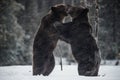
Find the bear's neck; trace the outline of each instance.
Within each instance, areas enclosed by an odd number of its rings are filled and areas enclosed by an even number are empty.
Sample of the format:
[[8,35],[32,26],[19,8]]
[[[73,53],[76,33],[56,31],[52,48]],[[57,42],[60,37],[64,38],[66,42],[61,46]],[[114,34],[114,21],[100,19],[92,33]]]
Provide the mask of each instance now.
[[85,26],[89,28],[87,28],[89,32],[92,32],[92,28],[89,23],[87,14],[86,16],[80,17],[82,16],[79,16],[73,19],[73,23],[76,24],[78,25],[76,26],[80,26],[84,24],[85,25],[87,25]]
[[88,19],[87,15],[85,16],[80,16],[80,15],[76,17],[71,20],[75,23],[77,22],[78,23],[88,23]]

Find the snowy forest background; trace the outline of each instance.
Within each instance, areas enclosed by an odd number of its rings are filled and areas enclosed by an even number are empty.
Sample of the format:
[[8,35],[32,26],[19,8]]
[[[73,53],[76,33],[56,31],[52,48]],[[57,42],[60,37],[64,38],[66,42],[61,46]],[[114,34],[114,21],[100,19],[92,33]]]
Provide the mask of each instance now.
[[[101,52],[102,58],[104,61],[104,65],[106,60],[113,60],[118,61],[120,58],[120,0],[0,0],[0,66],[15,65],[31,65],[32,63],[32,47],[33,41],[35,34],[39,27],[41,18],[47,14],[50,9],[50,7],[55,5],[56,4],[62,3],[74,5],[82,5],[89,8],[89,19],[93,29],[93,35],[96,39]],[[72,64],[70,63],[75,61],[74,60],[72,56],[72,51],[71,53],[70,45],[62,41],[59,41],[57,46],[55,50],[54,51],[54,55],[58,58],[61,56],[66,60],[67,64]]]

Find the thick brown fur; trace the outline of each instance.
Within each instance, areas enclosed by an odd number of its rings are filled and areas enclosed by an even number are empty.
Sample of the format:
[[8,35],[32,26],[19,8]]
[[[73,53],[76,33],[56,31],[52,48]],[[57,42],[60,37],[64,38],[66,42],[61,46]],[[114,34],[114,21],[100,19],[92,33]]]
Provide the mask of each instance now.
[[58,37],[57,30],[55,28],[53,23],[56,21],[62,22],[63,18],[66,16],[67,16],[66,10],[67,8],[65,5],[61,4],[60,5],[56,5],[53,7],[51,7],[51,11],[48,13],[50,14],[48,14],[42,18],[40,27],[34,39],[33,46],[33,75],[39,75],[44,74],[42,75],[47,76],[53,71],[55,64],[54,58],[53,51],[56,46],[59,36]]
[[73,55],[78,63],[78,71],[79,75],[92,76],[97,76],[98,74],[100,63],[101,59],[100,58],[99,50],[95,39],[94,38],[91,33],[91,27],[88,21],[88,17],[87,14],[89,10],[87,8],[79,7],[75,7],[71,6],[68,11],[68,12],[72,18],[72,22],[62,24],[61,26],[57,26],[57,28],[59,31],[61,36],[63,37],[60,37],[65,39],[63,40],[65,40],[71,44],[72,51]]

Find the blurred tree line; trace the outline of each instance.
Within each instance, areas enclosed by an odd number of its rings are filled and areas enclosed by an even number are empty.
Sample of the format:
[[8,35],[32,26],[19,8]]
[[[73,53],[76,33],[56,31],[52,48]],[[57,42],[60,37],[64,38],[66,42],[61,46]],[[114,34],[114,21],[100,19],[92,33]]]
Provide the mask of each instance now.
[[[93,34],[97,41],[102,55],[103,60],[104,59],[119,59],[120,57],[120,40],[119,42],[120,36],[120,22],[119,24],[120,18],[120,1],[118,0],[0,0],[0,63],[1,67],[2,65],[25,64],[31,64],[32,62],[32,46],[34,37],[36,32],[39,27],[41,18],[46,15],[49,10],[50,10],[50,7],[55,5],[56,4],[62,3],[74,5],[81,5],[89,8],[89,16],[90,22],[92,26],[93,30]],[[54,53],[57,57],[62,56],[66,58],[67,58],[68,61],[73,61],[73,57],[71,55],[72,51],[71,53],[70,45],[65,43],[66,42],[59,41],[58,45],[55,50]]]

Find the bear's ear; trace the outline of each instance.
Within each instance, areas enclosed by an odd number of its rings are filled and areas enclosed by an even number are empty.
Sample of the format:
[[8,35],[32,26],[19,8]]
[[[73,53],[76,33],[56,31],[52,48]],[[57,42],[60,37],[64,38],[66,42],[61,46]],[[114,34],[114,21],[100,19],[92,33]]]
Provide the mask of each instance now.
[[56,12],[57,8],[56,10],[56,7],[51,7],[51,10],[54,12]]
[[85,8],[82,13],[82,14],[87,15],[87,14],[89,11],[89,9],[87,8]]

